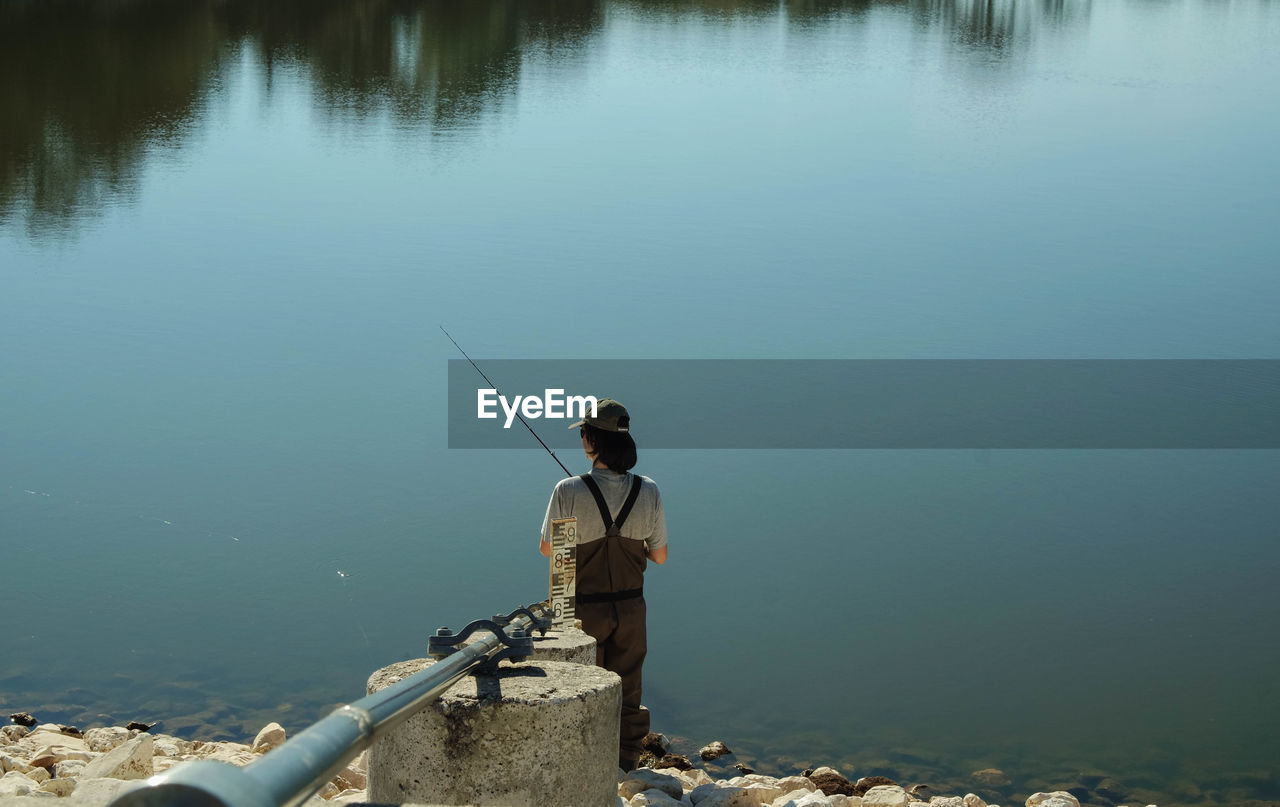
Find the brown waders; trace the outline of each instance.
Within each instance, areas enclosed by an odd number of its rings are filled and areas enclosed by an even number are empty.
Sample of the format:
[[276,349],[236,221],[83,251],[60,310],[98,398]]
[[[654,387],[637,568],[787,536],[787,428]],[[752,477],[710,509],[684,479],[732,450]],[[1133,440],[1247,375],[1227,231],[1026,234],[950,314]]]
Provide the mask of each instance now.
[[643,597],[643,576],[647,561],[646,542],[622,536],[620,530],[638,497],[643,481],[636,475],[628,496],[615,521],[599,488],[588,474],[582,478],[594,497],[606,528],[606,537],[578,545],[575,610],[584,630],[596,640],[596,664],[622,677],[622,702],[619,763],[624,770],[633,770],[641,752],[641,742],[650,729],[648,710],[641,709],[641,670],[647,650],[645,601]]

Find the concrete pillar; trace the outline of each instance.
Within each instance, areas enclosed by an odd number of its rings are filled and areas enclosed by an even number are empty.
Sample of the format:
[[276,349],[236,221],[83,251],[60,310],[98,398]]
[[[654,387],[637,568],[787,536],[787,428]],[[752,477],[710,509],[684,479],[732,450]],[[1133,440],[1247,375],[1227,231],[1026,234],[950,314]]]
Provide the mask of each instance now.
[[577,628],[550,629],[544,637],[533,631],[534,650],[531,660],[562,661],[590,665],[595,664],[595,640],[589,635]]
[[[502,663],[496,675],[466,676],[433,703],[375,742],[369,752],[368,801],[374,803],[409,803],[455,805],[553,805],[560,807],[611,807],[617,803],[617,757],[622,684],[618,675],[593,665],[554,661],[530,661],[518,664]],[[377,671],[368,681],[370,695],[431,665],[433,660],[419,659],[395,664]]]

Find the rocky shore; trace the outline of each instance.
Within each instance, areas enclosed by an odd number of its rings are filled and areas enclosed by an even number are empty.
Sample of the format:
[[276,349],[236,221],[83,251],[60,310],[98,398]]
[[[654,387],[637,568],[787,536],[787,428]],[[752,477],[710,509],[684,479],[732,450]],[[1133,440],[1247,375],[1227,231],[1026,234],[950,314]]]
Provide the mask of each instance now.
[[[286,730],[273,722],[259,731],[252,743],[189,740],[151,731],[143,724],[91,728],[82,732],[73,727],[39,722],[25,714],[14,715],[15,724],[0,727],[0,804],[15,807],[46,799],[71,798],[76,804],[103,805],[148,777],[188,761],[206,759],[244,766],[284,743]],[[740,762],[730,768],[736,775],[725,775],[733,752],[720,741],[701,748],[697,765],[687,756],[671,753],[671,743],[661,734],[646,737],[645,767],[626,773],[619,771],[618,804],[628,807],[951,807],[994,807],[977,794],[938,794],[925,784],[905,786],[878,775],[852,780],[833,768],[821,767],[781,777],[758,774]],[[367,790],[366,756],[362,753],[307,803],[313,807],[329,803],[364,803]],[[1038,792],[1025,799],[1025,807],[1081,807],[1080,799],[1070,791]],[[997,769],[977,772],[989,782],[1000,783],[1004,775]]]

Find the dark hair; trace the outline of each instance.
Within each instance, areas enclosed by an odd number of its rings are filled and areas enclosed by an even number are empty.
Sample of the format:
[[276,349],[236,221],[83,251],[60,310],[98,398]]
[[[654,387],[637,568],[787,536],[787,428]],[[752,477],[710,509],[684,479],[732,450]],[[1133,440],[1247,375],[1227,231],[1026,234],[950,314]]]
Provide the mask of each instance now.
[[636,465],[637,459],[636,444],[628,432],[615,432],[597,428],[585,423],[581,428],[582,433],[596,453],[596,459],[615,472],[622,473],[628,471]]

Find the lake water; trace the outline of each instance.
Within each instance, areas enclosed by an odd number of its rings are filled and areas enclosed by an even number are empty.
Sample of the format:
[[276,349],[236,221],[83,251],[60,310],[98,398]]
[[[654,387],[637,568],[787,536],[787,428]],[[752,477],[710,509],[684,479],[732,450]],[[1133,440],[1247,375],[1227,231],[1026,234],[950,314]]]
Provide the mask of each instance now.
[[[145,718],[183,736],[242,738],[274,718],[294,730],[359,694],[372,669],[424,653],[427,634],[543,597],[546,569],[533,537],[559,471],[542,452],[447,449],[447,329],[482,359],[756,358],[1280,358],[1280,5],[1266,0],[864,0],[796,2],[217,2],[10,0],[0,7],[0,549],[4,581],[0,708],[81,725]],[[645,693],[657,728],[697,745],[721,738],[764,773],[828,764],[1015,804],[1035,789],[1118,779],[1130,804],[1265,804],[1280,798],[1280,642],[1280,455],[1274,450],[643,450],[644,411],[634,411],[643,472],[662,485],[671,539],[671,561],[648,576],[650,644]],[[818,432],[839,407],[796,397],[795,430]],[[1014,783],[984,791],[968,773],[995,765]]]

